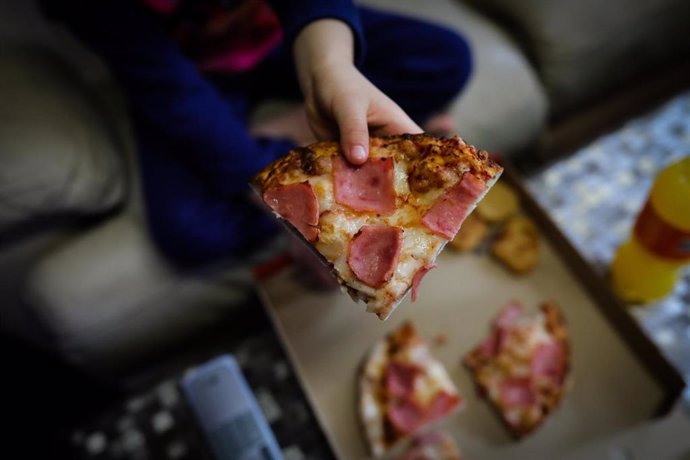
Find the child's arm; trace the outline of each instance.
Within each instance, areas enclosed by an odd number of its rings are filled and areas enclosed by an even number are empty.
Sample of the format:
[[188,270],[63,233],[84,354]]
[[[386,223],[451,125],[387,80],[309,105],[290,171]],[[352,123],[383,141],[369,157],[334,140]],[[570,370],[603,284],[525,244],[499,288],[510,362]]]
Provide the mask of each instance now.
[[369,130],[378,135],[423,132],[404,112],[401,108],[379,90],[360,73],[354,64],[354,47],[352,30],[342,20],[322,19],[309,24],[301,31],[295,40],[293,48],[299,81],[304,94],[307,112],[312,130],[319,139],[339,138],[346,157],[353,163],[360,164],[367,160],[369,144]]

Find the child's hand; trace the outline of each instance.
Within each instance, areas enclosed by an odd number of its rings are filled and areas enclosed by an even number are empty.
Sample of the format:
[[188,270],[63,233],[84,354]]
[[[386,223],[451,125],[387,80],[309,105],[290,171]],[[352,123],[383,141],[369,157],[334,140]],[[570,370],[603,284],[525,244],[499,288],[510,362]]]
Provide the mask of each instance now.
[[355,164],[365,163],[369,153],[369,133],[379,135],[423,132],[400,107],[380,91],[357,70],[352,61],[353,45],[352,33],[347,25],[337,20],[324,19],[312,23],[301,32],[295,42],[294,49],[298,75],[304,96],[309,123],[317,138],[326,140],[339,137],[346,159]]

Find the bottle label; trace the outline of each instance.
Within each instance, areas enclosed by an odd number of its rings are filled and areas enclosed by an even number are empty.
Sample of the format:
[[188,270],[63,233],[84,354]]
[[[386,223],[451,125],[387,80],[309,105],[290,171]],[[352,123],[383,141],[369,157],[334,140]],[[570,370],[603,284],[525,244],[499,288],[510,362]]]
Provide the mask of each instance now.
[[634,233],[639,242],[650,251],[663,258],[678,261],[690,260],[690,232],[675,227],[668,223],[657,213],[649,199],[648,199],[635,224]]

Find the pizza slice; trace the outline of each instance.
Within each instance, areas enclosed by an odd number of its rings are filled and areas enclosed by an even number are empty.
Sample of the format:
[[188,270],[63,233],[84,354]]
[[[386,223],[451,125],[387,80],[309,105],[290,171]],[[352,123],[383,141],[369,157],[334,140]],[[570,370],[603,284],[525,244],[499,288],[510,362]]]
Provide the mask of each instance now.
[[428,345],[418,334],[410,322],[405,322],[397,329],[373,346],[362,366],[359,381],[359,414],[369,447],[374,456],[380,456],[413,437],[430,424],[447,416],[462,405],[462,400],[443,365],[431,355]]
[[419,282],[426,272],[435,267],[434,260],[448,241],[453,239],[464,220],[501,174],[502,168],[488,158],[488,154],[464,143],[459,137],[441,138],[420,134],[371,138],[370,157],[362,166],[354,166],[344,159],[336,142],[323,142],[295,149],[266,167],[253,179],[253,186],[267,206],[307,243],[331,269],[341,285],[354,299],[367,302],[367,310],[377,314],[382,319],[386,319],[411,288],[414,300]]
[[562,315],[554,302],[545,302],[535,314],[525,313],[520,303],[512,302],[499,313],[492,323],[490,335],[464,357],[464,363],[471,372],[480,393],[488,399],[512,434],[518,439],[536,430],[559,405],[565,393],[570,363],[570,349],[568,331]]

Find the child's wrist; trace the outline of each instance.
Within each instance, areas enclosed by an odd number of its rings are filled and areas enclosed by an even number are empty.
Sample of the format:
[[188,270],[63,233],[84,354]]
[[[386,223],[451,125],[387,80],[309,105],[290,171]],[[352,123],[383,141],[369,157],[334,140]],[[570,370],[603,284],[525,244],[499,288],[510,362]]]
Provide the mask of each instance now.
[[296,66],[309,68],[312,74],[314,70],[332,68],[353,63],[354,55],[354,40],[352,32],[347,24],[341,21],[333,19],[321,19],[310,24],[301,31],[294,43],[294,53]]

